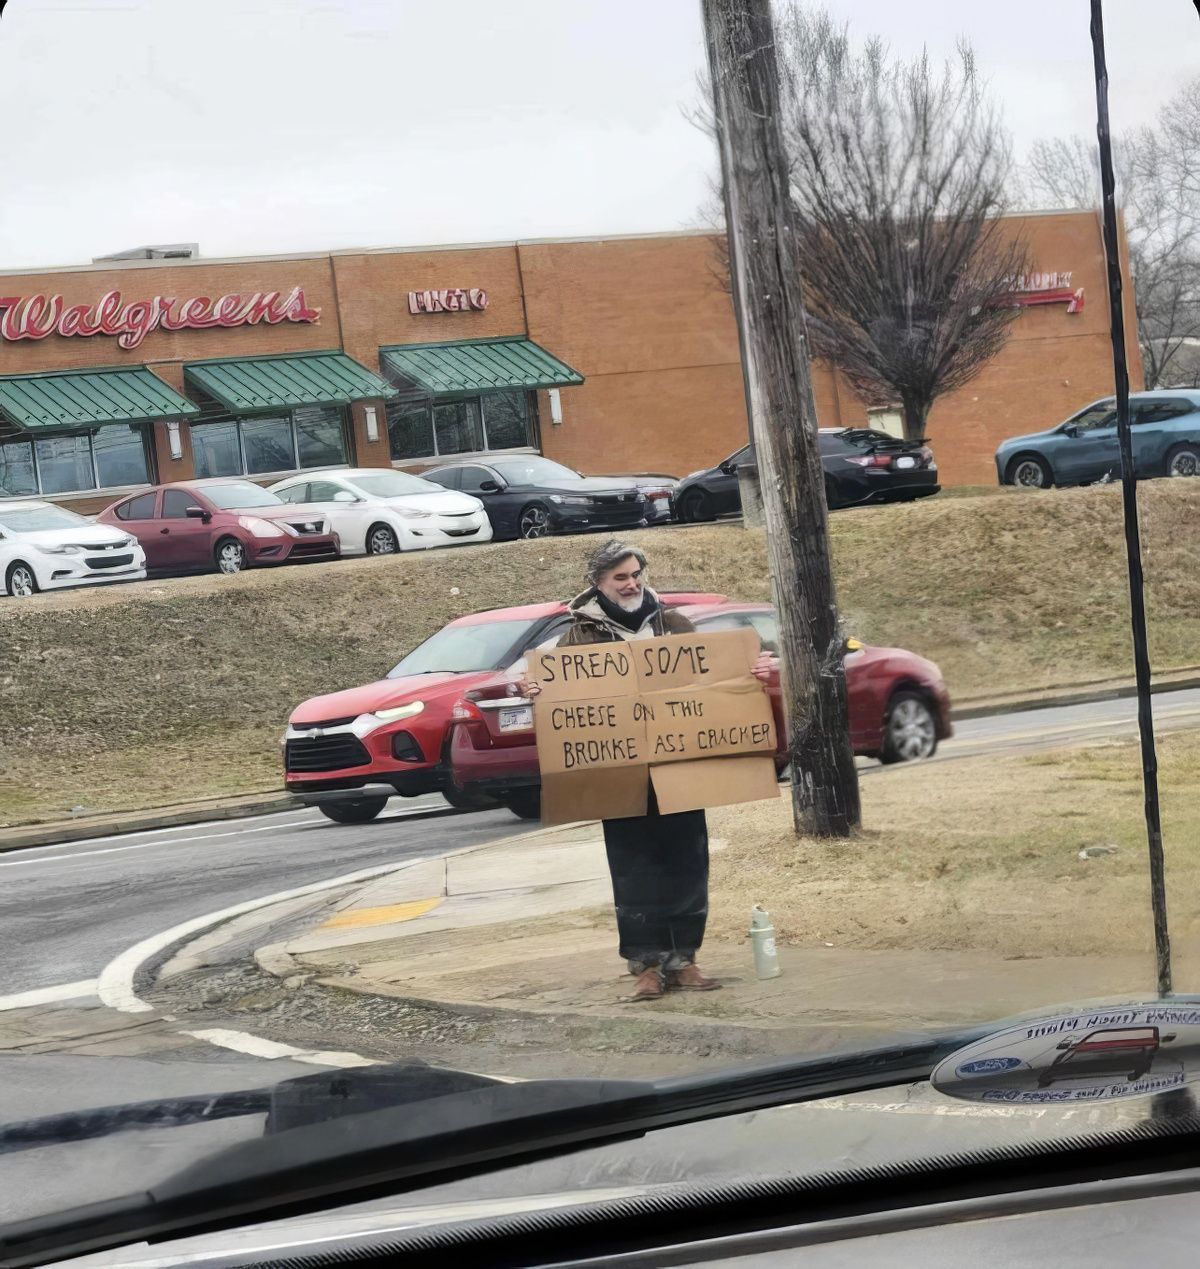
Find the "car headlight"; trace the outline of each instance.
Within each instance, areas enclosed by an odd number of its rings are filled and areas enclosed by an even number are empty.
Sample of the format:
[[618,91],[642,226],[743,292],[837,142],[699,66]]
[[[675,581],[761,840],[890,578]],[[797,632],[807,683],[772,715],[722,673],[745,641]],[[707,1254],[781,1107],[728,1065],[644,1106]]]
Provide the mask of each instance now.
[[382,722],[391,722],[413,717],[423,712],[425,706],[423,701],[417,700],[398,706],[374,711],[372,716]]
[[287,531],[284,527],[262,518],[249,516],[239,516],[237,522],[244,529],[258,537],[272,537],[285,536]]
[[549,500],[557,504],[576,506],[588,506],[592,505],[592,499],[584,496],[566,496],[553,494],[549,496]]
[[432,513],[422,510],[406,507],[396,507],[397,513],[409,519],[423,519],[430,518]]
[[37,549],[43,553],[55,555],[77,555],[82,554],[83,548],[79,546],[66,544],[54,546],[44,545],[37,544]]

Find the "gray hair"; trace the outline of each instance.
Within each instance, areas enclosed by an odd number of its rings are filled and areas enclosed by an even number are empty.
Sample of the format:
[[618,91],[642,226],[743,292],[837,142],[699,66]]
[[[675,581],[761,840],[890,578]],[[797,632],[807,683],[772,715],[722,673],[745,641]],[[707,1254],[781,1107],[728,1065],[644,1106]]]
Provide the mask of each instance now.
[[615,539],[611,539],[590,554],[587,561],[586,578],[594,587],[603,576],[612,570],[622,561],[632,556],[638,561],[639,566],[645,568],[647,564],[646,556],[638,547],[623,543]]

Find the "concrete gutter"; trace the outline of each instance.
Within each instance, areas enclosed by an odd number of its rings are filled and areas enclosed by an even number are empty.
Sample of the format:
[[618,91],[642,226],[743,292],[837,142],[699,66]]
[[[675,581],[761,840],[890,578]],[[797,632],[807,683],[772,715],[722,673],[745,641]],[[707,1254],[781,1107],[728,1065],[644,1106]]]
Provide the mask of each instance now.
[[[1049,689],[1036,695],[1020,697],[1004,697],[972,701],[951,710],[951,718],[955,721],[1108,701],[1135,697],[1137,684],[1124,680],[1109,680],[1060,689]],[[1200,689],[1200,667],[1188,667],[1158,677],[1150,686],[1153,694]]]

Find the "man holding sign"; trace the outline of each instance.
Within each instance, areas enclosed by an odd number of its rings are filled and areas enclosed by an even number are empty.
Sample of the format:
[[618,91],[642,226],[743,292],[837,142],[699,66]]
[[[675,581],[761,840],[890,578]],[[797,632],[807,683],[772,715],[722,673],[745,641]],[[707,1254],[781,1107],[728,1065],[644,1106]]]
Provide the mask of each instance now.
[[[560,652],[523,671],[522,691],[532,699],[546,693],[537,717],[544,800],[551,778],[584,778],[584,770],[635,778],[624,782],[646,813],[633,815],[618,794],[611,798],[612,818],[601,813],[622,955],[635,978],[634,1000],[660,999],[667,989],[711,991],[721,985],[701,972],[695,958],[704,936],[708,905],[708,834],[703,809],[660,814],[655,788],[638,764],[773,748],[773,725],[762,722],[764,693],[758,688],[755,701],[736,695],[755,679],[767,684],[776,668],[776,658],[761,653],[750,664],[741,645],[741,679],[721,684],[729,689],[724,698],[699,699],[694,683],[715,667],[701,643],[682,641],[640,646],[647,655],[639,662],[633,642],[694,633],[693,625],[677,611],[664,607],[646,583],[646,557],[638,548],[611,541],[595,552],[588,563],[589,588],[569,604],[574,624],[558,642]],[[740,720],[747,711],[760,719],[752,724]],[[722,634],[709,642],[734,639]]]

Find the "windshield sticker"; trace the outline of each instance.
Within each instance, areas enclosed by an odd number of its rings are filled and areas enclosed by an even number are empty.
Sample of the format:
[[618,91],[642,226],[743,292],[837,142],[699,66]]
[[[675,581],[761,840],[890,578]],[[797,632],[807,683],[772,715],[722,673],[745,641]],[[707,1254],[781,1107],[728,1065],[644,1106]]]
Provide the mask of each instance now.
[[1159,1003],[1122,1006],[1107,1010],[1069,1013],[1024,1023],[979,1040],[944,1059],[933,1072],[930,1082],[938,1091],[957,1098],[988,1103],[1043,1103],[1109,1100],[1169,1091],[1200,1079],[1200,1007]]

